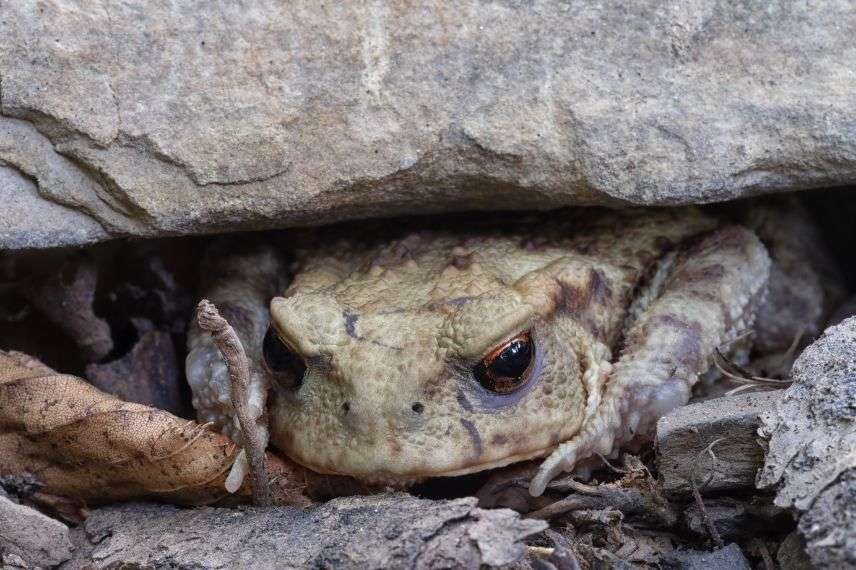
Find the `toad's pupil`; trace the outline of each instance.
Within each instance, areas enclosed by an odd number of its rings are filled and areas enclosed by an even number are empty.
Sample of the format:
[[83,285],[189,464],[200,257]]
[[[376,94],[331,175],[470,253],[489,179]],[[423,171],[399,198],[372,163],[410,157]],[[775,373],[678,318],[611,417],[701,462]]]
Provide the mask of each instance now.
[[270,327],[266,333],[263,342],[263,356],[266,366],[282,386],[294,389],[300,386],[306,367],[302,359],[288,348],[279,337],[274,328]]
[[534,349],[529,334],[525,333],[507,343],[474,367],[473,373],[477,381],[485,388],[493,392],[502,393],[510,393],[526,383]]
[[531,343],[521,340],[515,340],[506,347],[491,364],[489,368],[495,377],[515,378],[523,375],[529,364],[531,357]]

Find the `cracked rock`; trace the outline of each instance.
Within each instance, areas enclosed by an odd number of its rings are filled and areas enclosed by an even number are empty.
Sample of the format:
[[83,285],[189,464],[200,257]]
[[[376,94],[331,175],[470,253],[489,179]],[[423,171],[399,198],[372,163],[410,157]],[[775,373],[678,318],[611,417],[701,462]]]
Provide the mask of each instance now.
[[53,566],[71,558],[72,545],[69,539],[69,530],[67,526],[29,507],[15,503],[0,491],[0,560],[3,568],[10,566],[29,567]]
[[130,504],[93,510],[85,525],[87,539],[70,568],[83,568],[88,562],[95,568],[131,567],[138,568],[221,568],[238,567],[317,568],[476,568],[508,565],[525,557],[526,547],[521,540],[545,529],[547,525],[540,521],[522,520],[517,513],[506,509],[488,510],[478,509],[473,498],[439,501],[417,499],[402,492],[382,495],[341,498],[307,510],[293,508],[245,509],[236,510],[209,508],[185,510],[163,505]]
[[852,73],[852,32],[856,19],[850,0],[832,0],[815,5],[779,1],[751,4],[721,0],[663,4],[657,1],[571,5],[561,2],[427,3],[416,9],[406,3],[343,3],[308,6],[254,0],[214,11],[202,0],[146,5],[144,11],[131,4],[49,0],[42,2],[4,2],[0,7],[4,41],[0,45],[0,162],[4,171],[0,192],[27,196],[15,209],[27,213],[0,221],[0,248],[44,247],[92,242],[123,235],[155,236],[256,229],[415,212],[601,204],[663,205],[710,202],[788,190],[856,183],[856,80]]
[[758,476],[758,487],[776,489],[776,505],[795,509],[801,516],[798,527],[806,541],[806,552],[817,567],[856,567],[856,318],[850,318],[826,330],[823,336],[804,351],[794,364],[792,375],[794,381],[774,408],[763,414],[760,434],[769,440],[765,464]]

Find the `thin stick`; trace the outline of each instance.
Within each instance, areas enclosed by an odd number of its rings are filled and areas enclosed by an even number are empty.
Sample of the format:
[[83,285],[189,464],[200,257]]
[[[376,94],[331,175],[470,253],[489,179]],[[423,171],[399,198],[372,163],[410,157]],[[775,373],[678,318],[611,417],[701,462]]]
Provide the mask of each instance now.
[[249,412],[248,396],[250,375],[248,360],[242,344],[234,329],[219,313],[216,307],[208,299],[204,299],[197,305],[197,321],[200,328],[210,334],[227,365],[230,380],[231,400],[236,412],[244,445],[249,462],[253,501],[256,506],[270,506],[272,502],[265,462],[265,452],[252,418]]

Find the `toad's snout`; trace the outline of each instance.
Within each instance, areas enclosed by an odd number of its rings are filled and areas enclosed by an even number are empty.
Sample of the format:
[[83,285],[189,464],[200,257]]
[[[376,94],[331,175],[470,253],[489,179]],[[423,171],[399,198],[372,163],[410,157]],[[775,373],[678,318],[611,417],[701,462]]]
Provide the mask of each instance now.
[[344,429],[349,431],[356,435],[366,437],[375,434],[398,433],[418,430],[424,425],[426,416],[426,404],[421,401],[406,397],[381,400],[372,394],[365,396],[352,394],[342,399],[341,403],[335,407],[336,414]]

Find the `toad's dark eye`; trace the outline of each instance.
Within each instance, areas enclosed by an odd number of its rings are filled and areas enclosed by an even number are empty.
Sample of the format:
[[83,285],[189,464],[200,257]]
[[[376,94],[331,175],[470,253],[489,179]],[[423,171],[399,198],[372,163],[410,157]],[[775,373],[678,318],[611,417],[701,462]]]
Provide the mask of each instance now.
[[524,332],[509,340],[492,351],[480,362],[473,369],[474,376],[485,389],[502,394],[510,393],[526,383],[528,379],[534,355],[535,348],[529,332]]
[[302,358],[290,349],[280,338],[275,330],[271,325],[265,335],[262,348],[265,365],[282,387],[292,389],[300,388],[306,368]]

